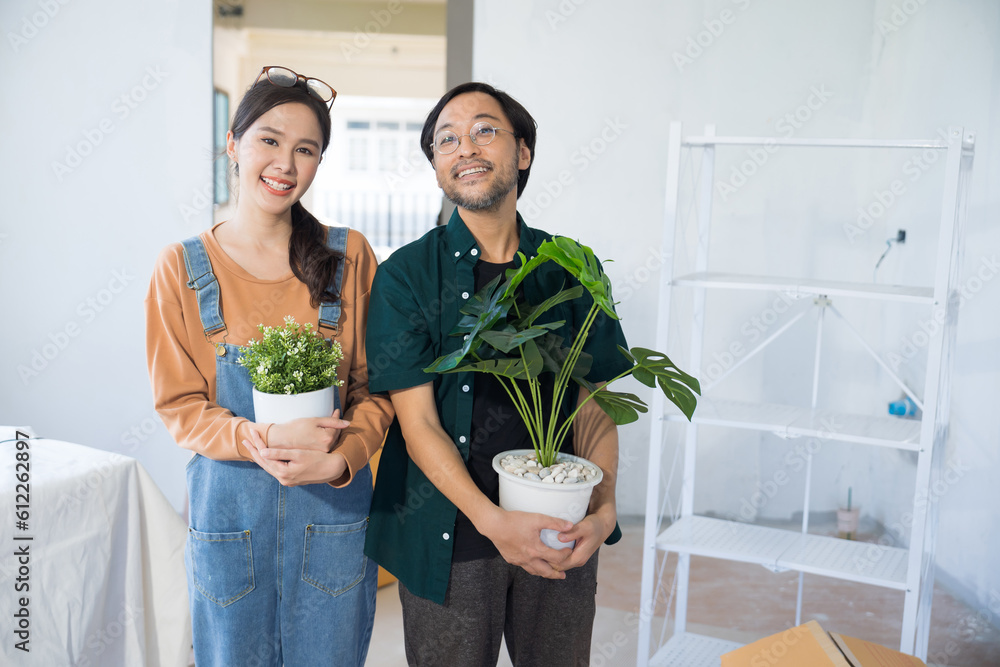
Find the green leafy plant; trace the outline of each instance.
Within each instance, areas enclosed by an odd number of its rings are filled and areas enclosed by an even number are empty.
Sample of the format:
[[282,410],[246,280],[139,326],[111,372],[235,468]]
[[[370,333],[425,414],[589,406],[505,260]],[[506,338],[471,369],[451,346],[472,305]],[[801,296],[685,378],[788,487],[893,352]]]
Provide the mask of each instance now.
[[[648,410],[646,405],[637,395],[609,390],[609,384],[629,375],[648,387],[657,387],[690,420],[696,407],[700,386],[698,380],[679,369],[665,354],[640,347],[618,349],[631,364],[630,368],[599,387],[585,379],[594,360],[583,349],[591,327],[600,312],[618,321],[612,302],[610,279],[600,270],[600,264],[591,249],[565,237],[556,237],[539,245],[537,255],[529,260],[519,252],[520,268],[509,270],[503,284],[499,276],[470,298],[460,312],[464,315],[450,335],[466,337],[460,348],[439,358],[423,370],[430,373],[484,372],[495,376],[507,392],[528,428],[537,459],[544,466],[552,466],[579,410],[587,401],[594,400],[617,425],[631,423]],[[563,289],[539,304],[528,304],[519,296],[518,287],[532,271],[548,261],[555,261],[581,284]],[[555,333],[566,321],[540,322],[540,317],[556,305],[582,297],[586,290],[594,301],[574,340],[569,343]],[[589,396],[561,423],[556,419],[571,380],[590,391]],[[550,411],[545,415],[540,376],[544,373],[555,374]]]
[[271,394],[299,394],[342,384],[337,378],[337,367],[343,356],[340,344],[334,340],[331,344],[317,332],[313,332],[311,322],[299,326],[291,316],[286,316],[282,327],[266,327],[262,324],[257,327],[263,336],[260,340],[251,339],[237,363],[248,369],[252,383],[258,391]]

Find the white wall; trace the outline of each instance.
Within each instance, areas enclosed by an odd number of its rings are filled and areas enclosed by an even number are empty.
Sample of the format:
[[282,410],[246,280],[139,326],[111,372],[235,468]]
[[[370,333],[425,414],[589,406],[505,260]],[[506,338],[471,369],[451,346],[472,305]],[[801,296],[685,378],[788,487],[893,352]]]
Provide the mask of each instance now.
[[[0,424],[31,425],[39,434],[130,455],[140,460],[178,511],[184,507],[184,466],[190,454],[176,446],[153,410],[145,359],[143,302],[155,257],[161,248],[211,226],[213,45],[212,5],[190,0],[140,4],[118,0],[101,0],[98,5],[57,0],[14,0],[0,4],[4,93],[0,123],[6,130],[1,171],[7,208],[0,225]],[[231,93],[231,112],[264,60],[274,59],[330,81],[342,94],[438,95],[443,89],[443,36],[444,8],[406,5],[381,24],[366,24],[382,6],[364,3],[310,5],[296,15],[314,30],[325,25],[343,33],[291,33],[296,24],[276,21],[265,3],[250,3],[248,19],[215,32],[225,56],[217,65],[220,86]],[[395,39],[385,34],[390,27],[409,36]],[[284,30],[239,27],[260,24]]]
[[[139,459],[177,508],[183,504],[183,466],[189,455],[174,444],[154,412],[145,361],[143,304],[154,259],[162,246],[200,231],[211,222],[211,203],[198,205],[197,195],[210,180],[211,116],[211,4],[189,0],[155,3],[103,0],[98,4],[60,1],[10,0],[1,4],[3,96],[0,121],[5,133],[1,172],[5,208],[0,224],[0,423],[32,426],[40,435],[123,453]],[[196,210],[185,220],[179,208],[186,205]]]
[[[615,262],[609,266],[630,344],[653,344],[659,274],[655,272],[664,211],[667,124],[679,119],[692,131],[714,122],[720,134],[873,137],[935,137],[937,129],[956,123],[978,130],[978,139],[962,276],[966,280],[992,261],[1000,236],[994,224],[999,197],[992,183],[1000,152],[996,145],[1000,6],[986,0],[940,3],[857,0],[834,3],[731,1],[610,3],[581,0],[512,0],[502,5],[480,0],[475,7],[474,74],[520,98],[540,123],[537,160],[520,208],[535,225],[581,239]],[[858,153],[829,158],[783,151],[723,202],[716,196],[716,220],[730,231],[715,236],[710,269],[870,280],[875,261],[897,228],[908,229],[908,243],[893,250],[879,269],[879,281],[928,285],[938,217],[943,160],[911,179],[913,154]],[[953,426],[946,457],[962,473],[956,483],[940,488],[939,570],[953,585],[984,604],[1000,588],[994,554],[1000,552],[1000,536],[987,533],[986,526],[997,523],[1000,413],[996,410],[1000,289],[992,273],[961,310],[953,399]],[[912,499],[912,460],[895,452],[827,445],[816,456],[813,509],[834,510],[849,485],[869,516],[887,525],[898,521]],[[742,501],[783,468],[794,445],[756,435],[706,430],[711,439],[699,452],[696,511],[738,515]],[[824,348],[828,381],[819,394],[821,406],[880,415],[898,393],[871,362],[830,325]],[[718,386],[719,395],[757,393],[772,400],[809,401],[814,335],[807,327]],[[746,342],[742,326],[767,310],[776,295],[722,297],[708,317],[705,365],[734,342]],[[844,314],[868,323],[860,329],[885,356],[919,331],[919,314],[910,308],[844,303]],[[623,468],[618,494],[621,513],[640,514],[644,506],[648,419],[622,429]],[[844,229],[897,178],[908,190],[858,238]],[[763,518],[788,518],[801,502],[802,475],[797,476],[759,511]],[[739,150],[718,155],[717,172],[724,179],[748,156]],[[899,365],[904,379],[920,384],[923,372],[922,354]],[[685,327],[673,325],[669,350],[685,348]],[[783,368],[781,375],[764,374],[764,365]]]
[[[333,134],[324,165],[330,164],[333,155],[347,155],[343,129],[350,109],[358,109],[358,98],[387,97],[430,100],[425,103],[413,102],[407,110],[421,120],[444,91],[445,36],[410,33],[423,27],[412,23],[422,15],[411,12],[412,5],[407,3],[391,22],[391,28],[405,34],[361,34],[335,31],[311,32],[262,28],[230,28],[217,25],[214,31],[214,86],[229,95],[231,112],[235,110],[244,92],[265,65],[279,63],[327,82],[339,93],[331,109]],[[415,144],[408,152],[407,164],[415,163],[421,169],[426,169],[426,160]],[[220,223],[231,215],[235,199],[231,197],[229,205],[216,209],[215,220]],[[314,197],[319,189],[311,188],[303,198],[303,204],[315,213]],[[321,165],[318,179],[330,178]]]

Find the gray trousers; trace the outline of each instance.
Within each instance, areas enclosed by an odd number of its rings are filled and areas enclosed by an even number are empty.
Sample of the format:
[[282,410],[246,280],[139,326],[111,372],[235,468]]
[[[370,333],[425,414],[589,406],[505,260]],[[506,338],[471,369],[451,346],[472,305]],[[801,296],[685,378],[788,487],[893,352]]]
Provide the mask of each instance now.
[[449,584],[443,606],[416,596],[400,582],[398,589],[402,606],[406,657],[410,667],[496,667],[503,636],[514,667],[585,667],[589,665],[593,624],[596,610],[596,585],[598,556],[597,551],[585,565],[567,571],[564,580],[551,580],[529,574],[521,568],[509,564],[500,556],[452,564]]

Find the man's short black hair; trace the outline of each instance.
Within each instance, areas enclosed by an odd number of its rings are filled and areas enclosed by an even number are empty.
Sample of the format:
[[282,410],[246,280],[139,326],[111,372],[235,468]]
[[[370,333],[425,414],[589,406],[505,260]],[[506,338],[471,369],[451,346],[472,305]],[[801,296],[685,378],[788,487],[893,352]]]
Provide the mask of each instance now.
[[421,148],[428,160],[433,162],[435,154],[433,147],[435,126],[442,110],[452,99],[463,94],[477,92],[488,94],[498,102],[507,119],[511,122],[515,139],[523,140],[531,155],[531,163],[518,173],[517,196],[521,195],[527,182],[531,166],[534,161],[537,124],[533,118],[519,102],[506,93],[482,82],[467,82],[454,87],[443,96],[427,116],[420,136]]

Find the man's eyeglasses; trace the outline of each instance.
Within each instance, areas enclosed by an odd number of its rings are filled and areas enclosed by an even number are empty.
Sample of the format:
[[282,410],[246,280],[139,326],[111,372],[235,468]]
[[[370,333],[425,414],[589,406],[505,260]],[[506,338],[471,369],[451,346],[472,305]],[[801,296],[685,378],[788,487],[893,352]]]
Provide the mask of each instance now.
[[266,66],[261,71],[254,84],[258,83],[261,77],[265,76],[270,83],[277,86],[290,88],[295,86],[300,81],[304,82],[309,93],[316,98],[325,103],[332,104],[336,97],[337,93],[330,85],[318,79],[301,75],[287,68],[279,66]]
[[486,122],[479,122],[472,126],[469,134],[459,135],[450,130],[444,130],[436,133],[432,146],[434,150],[441,154],[451,154],[458,149],[462,137],[469,136],[473,143],[479,146],[489,145],[495,138],[497,131],[504,131],[516,136],[513,132],[501,128],[497,128]]

